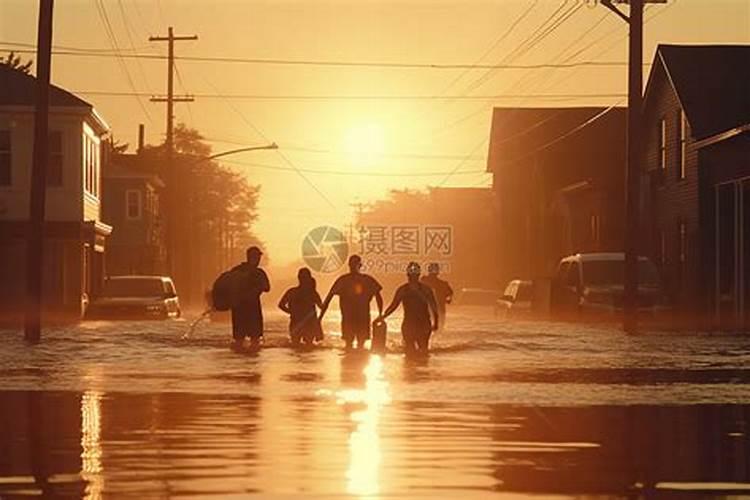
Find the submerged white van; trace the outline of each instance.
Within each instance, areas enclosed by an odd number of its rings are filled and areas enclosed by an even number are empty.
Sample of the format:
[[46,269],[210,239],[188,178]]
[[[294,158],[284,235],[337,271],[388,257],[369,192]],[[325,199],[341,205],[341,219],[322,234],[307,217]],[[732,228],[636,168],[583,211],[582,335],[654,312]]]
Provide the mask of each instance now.
[[[615,313],[623,310],[625,257],[623,252],[611,252],[609,253],[580,253],[563,258],[560,262],[552,282],[551,297],[551,308],[553,313],[565,315]],[[665,298],[656,266],[646,257],[640,256],[638,260],[638,308],[640,313],[653,314],[665,307]]]

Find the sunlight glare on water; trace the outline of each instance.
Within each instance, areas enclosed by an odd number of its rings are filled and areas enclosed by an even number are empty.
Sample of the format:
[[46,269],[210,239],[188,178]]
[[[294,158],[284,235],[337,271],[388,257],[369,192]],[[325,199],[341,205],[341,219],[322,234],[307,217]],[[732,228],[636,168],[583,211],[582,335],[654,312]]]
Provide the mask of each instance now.
[[378,477],[381,459],[380,439],[378,428],[380,415],[382,406],[390,403],[390,397],[388,391],[388,384],[385,380],[382,358],[377,355],[373,355],[363,370],[365,377],[365,388],[360,390],[346,390],[338,392],[337,404],[363,404],[363,409],[351,413],[351,419],[357,425],[349,438],[350,463],[346,475],[348,480],[347,485],[347,491],[352,494],[361,495],[376,495],[379,491],[379,484]]
[[[676,485],[729,485],[736,489],[748,482],[747,468],[750,383],[750,342],[744,337],[703,333],[675,336],[658,332],[633,338],[605,325],[574,325],[545,322],[507,322],[455,309],[445,331],[435,334],[429,359],[406,360],[401,351],[397,316],[392,322],[385,355],[342,351],[336,315],[326,322],[324,345],[311,349],[289,349],[286,318],[268,314],[266,346],[259,352],[230,351],[228,323],[202,322],[184,339],[191,321],[141,322],[92,322],[49,330],[42,344],[29,347],[16,332],[0,332],[0,497],[21,492],[43,497],[78,498],[230,497],[285,498],[289,496],[387,498],[483,498],[495,491],[522,497],[535,496],[621,498],[632,487],[677,491]],[[724,457],[721,469],[711,465],[716,456]]]

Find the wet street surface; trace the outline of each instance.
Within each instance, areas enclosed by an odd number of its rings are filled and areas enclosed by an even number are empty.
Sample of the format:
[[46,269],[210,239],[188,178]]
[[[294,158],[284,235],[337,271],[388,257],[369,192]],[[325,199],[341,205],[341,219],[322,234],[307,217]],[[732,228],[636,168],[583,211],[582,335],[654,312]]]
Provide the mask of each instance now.
[[0,499],[33,496],[77,498],[205,496],[274,498],[292,496],[394,498],[478,497],[609,498],[740,498],[750,494],[750,441],[747,427],[750,414],[750,337],[715,333],[657,333],[626,337],[615,326],[501,321],[472,311],[455,311],[445,332],[436,334],[429,360],[406,360],[400,351],[396,317],[390,323],[389,352],[383,356],[342,352],[333,315],[324,346],[308,351],[290,350],[281,316],[268,317],[267,347],[257,354],[229,350],[228,324],[200,323],[189,336],[189,321],[143,322],[86,322],[72,327],[51,329],[39,346],[27,346],[18,331],[0,330]]

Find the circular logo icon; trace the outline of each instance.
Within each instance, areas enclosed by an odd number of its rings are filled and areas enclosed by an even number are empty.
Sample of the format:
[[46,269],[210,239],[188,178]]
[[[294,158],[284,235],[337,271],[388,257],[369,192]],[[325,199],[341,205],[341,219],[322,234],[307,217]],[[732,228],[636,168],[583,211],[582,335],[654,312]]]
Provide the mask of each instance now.
[[330,226],[319,226],[308,232],[302,243],[302,256],[307,265],[313,270],[317,272],[329,273],[334,272],[342,266],[348,257],[349,247],[346,237],[340,230]]

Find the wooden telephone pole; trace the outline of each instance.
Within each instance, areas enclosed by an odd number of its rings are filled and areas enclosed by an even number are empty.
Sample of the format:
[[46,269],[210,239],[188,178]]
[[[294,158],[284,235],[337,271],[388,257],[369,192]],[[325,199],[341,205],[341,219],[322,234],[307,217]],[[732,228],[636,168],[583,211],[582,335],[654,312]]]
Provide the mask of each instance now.
[[[626,190],[626,222],[624,247],[625,255],[623,328],[628,333],[636,333],[638,328],[638,284],[639,280],[638,249],[640,218],[640,181],[641,175],[640,162],[642,158],[642,135],[641,131],[642,97],[643,27],[644,3],[666,3],[666,0],[601,0],[602,5],[611,10],[629,25],[628,99]],[[625,14],[615,6],[613,2],[630,4],[629,15]]]
[[190,96],[174,96],[174,41],[198,40],[197,35],[185,36],[175,36],[172,27],[168,27],[168,36],[151,36],[148,41],[168,42],[167,92],[166,96],[150,98],[152,102],[166,102],[167,106],[166,119],[166,139],[165,143],[166,153],[166,169],[165,176],[166,185],[167,211],[166,229],[167,235],[167,264],[170,274],[175,275],[175,254],[177,247],[177,232],[176,228],[178,208],[175,182],[176,176],[174,170],[174,144],[173,140],[174,122],[174,102],[191,102],[195,99]]
[[38,26],[36,88],[34,127],[34,139],[32,165],[30,199],[30,211],[27,246],[27,263],[26,284],[27,300],[24,325],[25,339],[30,342],[38,342],[41,338],[42,274],[47,169],[49,154],[48,124],[49,112],[49,93],[51,66],[51,57],[53,6],[53,0],[40,0]]

